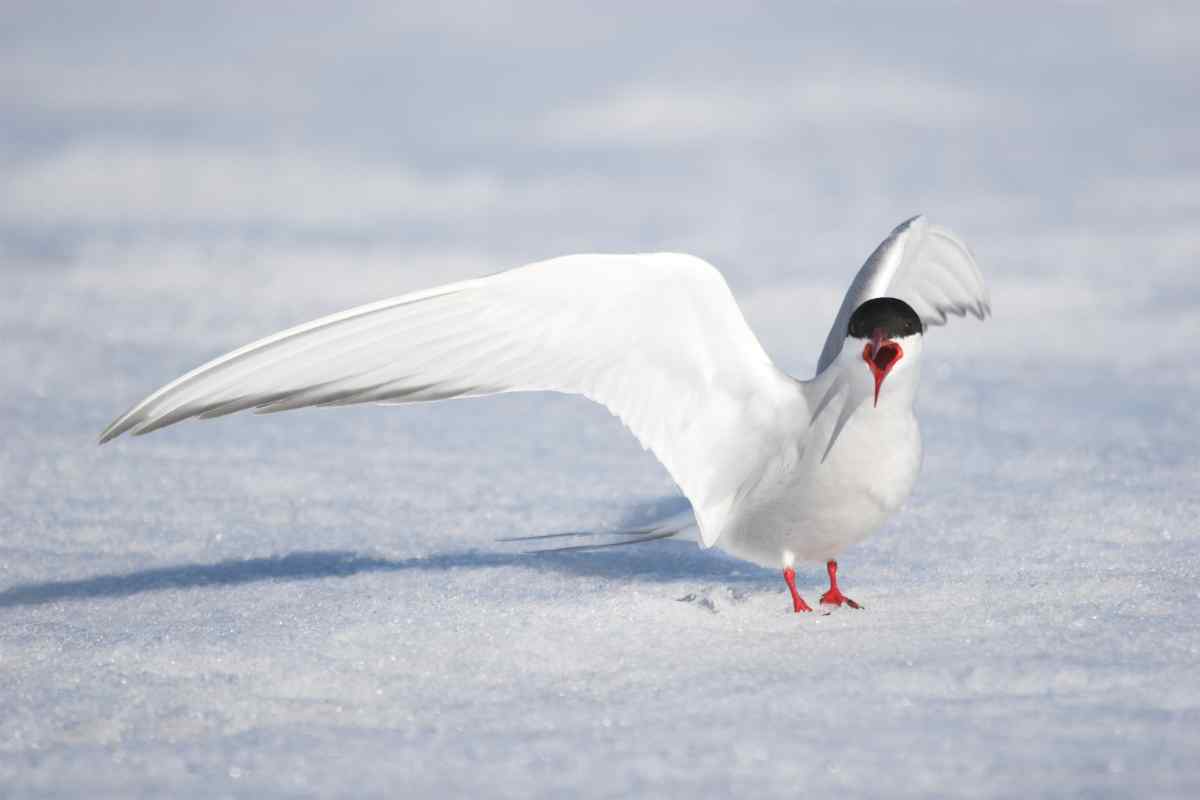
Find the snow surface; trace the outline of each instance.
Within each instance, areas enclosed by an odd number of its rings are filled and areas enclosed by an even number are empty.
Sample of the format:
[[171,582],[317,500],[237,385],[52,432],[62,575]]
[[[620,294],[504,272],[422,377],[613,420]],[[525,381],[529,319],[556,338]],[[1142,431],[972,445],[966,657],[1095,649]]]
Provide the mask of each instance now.
[[[1200,112],[1191,97],[1200,68],[1200,23],[1178,9],[974,11],[959,7],[713,16],[640,8],[636,26],[556,5],[512,17],[478,8],[460,18],[381,6],[335,26],[311,9],[283,15],[184,10],[20,11],[1,58],[4,133],[1,186],[0,415],[0,796],[47,796],[783,796],[1200,797],[1200,435],[1196,338],[1200,328]],[[208,358],[283,326],[351,305],[568,251],[678,249],[706,256],[727,272],[751,324],[780,365],[807,376],[849,276],[892,226],[920,210],[973,246],[993,288],[994,320],[932,331],[920,404],[927,458],[913,498],[885,530],[841,558],[843,588],[867,610],[795,616],[779,575],[681,541],[597,552],[529,556],[499,537],[634,524],[681,507],[671,479],[604,410],[575,397],[525,395],[406,408],[354,408],[193,423],[97,449],[97,432],[145,393]],[[800,584],[811,603],[824,588],[821,565],[805,566]]]

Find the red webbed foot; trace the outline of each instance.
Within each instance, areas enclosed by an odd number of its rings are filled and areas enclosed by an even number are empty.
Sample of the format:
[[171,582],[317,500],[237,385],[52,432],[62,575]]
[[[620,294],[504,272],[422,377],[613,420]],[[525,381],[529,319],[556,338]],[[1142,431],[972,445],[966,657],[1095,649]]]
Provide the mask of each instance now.
[[822,595],[820,599],[820,604],[825,605],[840,606],[844,604],[855,609],[862,609],[861,605],[852,599],[845,596],[838,589],[834,588],[829,590]]
[[838,566],[836,560],[829,560],[827,563],[827,570],[830,581],[830,589],[822,595],[820,601],[821,605],[840,606],[844,604],[855,609],[859,609],[863,608],[860,604],[842,594],[837,584],[837,572]]

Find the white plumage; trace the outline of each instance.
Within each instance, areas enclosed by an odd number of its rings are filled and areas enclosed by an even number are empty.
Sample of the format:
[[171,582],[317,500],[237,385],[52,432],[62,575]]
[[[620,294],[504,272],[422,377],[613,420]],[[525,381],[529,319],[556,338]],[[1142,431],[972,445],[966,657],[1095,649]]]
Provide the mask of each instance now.
[[[125,433],[144,434],[189,418],[210,418],[250,408],[265,413],[307,406],[415,402],[516,391],[547,390],[581,394],[607,406],[658,457],[692,503],[704,546],[718,543],[754,561],[790,564],[795,557],[820,557],[866,535],[907,494],[911,477],[891,477],[898,490],[878,499],[878,514],[845,509],[858,487],[845,476],[864,466],[851,450],[854,442],[891,440],[911,451],[915,429],[907,431],[920,344],[900,363],[874,415],[856,414],[864,399],[854,353],[840,360],[849,317],[864,300],[891,295],[908,303],[928,325],[942,324],[948,314],[985,316],[991,310],[983,280],[967,248],[954,235],[917,217],[897,227],[870,257],[852,283],[821,353],[818,376],[801,383],[776,369],[751,331],[719,271],[703,260],[683,254],[571,255],[367,305],[300,325],[248,345],[204,365],[156,391],[110,425],[100,437],[103,443]],[[911,392],[899,376],[911,364]],[[916,473],[910,457],[897,470]]]
[[948,314],[963,316],[968,312],[981,320],[991,313],[990,296],[980,271],[969,249],[955,234],[943,228],[928,224],[923,217],[917,216],[897,226],[869,257],[849,287],[821,353],[817,368],[819,373],[832,363],[845,337],[846,324],[855,308],[868,299],[887,296],[899,298],[911,305],[928,327],[946,324]]

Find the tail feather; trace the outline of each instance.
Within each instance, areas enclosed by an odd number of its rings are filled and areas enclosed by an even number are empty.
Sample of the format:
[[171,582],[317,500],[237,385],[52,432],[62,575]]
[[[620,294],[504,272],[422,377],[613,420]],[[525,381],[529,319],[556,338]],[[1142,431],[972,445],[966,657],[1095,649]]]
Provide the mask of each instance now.
[[[577,537],[593,537],[593,541],[527,550],[529,554],[591,550],[638,544],[670,538],[685,538],[691,535],[698,537],[698,529],[694,515],[689,506],[682,511],[650,520],[640,519],[641,527],[624,530],[600,530],[559,532],[517,537],[507,537],[496,540],[502,542],[546,542]],[[613,538],[617,541],[604,541],[602,537]]]
[[656,532],[658,528],[648,528],[644,529],[621,531],[573,531],[526,536],[497,538],[497,542],[517,542],[543,540],[557,538],[587,536],[640,536]]
[[[618,541],[599,543],[589,543],[556,547],[535,549],[527,552],[531,554],[539,554],[594,550],[615,547],[640,544],[652,541],[674,537],[680,531],[669,530],[644,535],[634,538],[633,537]],[[628,535],[628,532],[622,532],[618,535]]]

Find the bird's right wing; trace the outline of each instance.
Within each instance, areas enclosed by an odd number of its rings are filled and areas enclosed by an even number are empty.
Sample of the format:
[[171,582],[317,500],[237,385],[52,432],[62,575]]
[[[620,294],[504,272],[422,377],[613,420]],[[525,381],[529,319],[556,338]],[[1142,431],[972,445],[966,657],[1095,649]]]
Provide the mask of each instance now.
[[957,236],[948,230],[929,223],[919,215],[897,226],[870,256],[852,281],[822,350],[817,367],[819,373],[837,358],[846,336],[849,319],[857,307],[867,300],[887,296],[904,300],[915,310],[926,326],[943,325],[949,314],[963,316],[968,312],[982,320],[991,313],[990,296],[980,271],[969,249]]
[[375,402],[404,403],[525,390],[548,390],[581,394],[607,406],[665,466],[693,504],[706,546],[716,542],[739,489],[757,478],[756,472],[782,440],[780,426],[806,423],[804,399],[795,382],[776,369],[751,332],[719,271],[699,258],[677,254],[568,256],[356,308],[289,329],[222,356],[156,391],[108,427],[101,436],[102,443],[127,432],[143,434],[189,418],[211,418],[247,409],[270,412],[295,408]]

